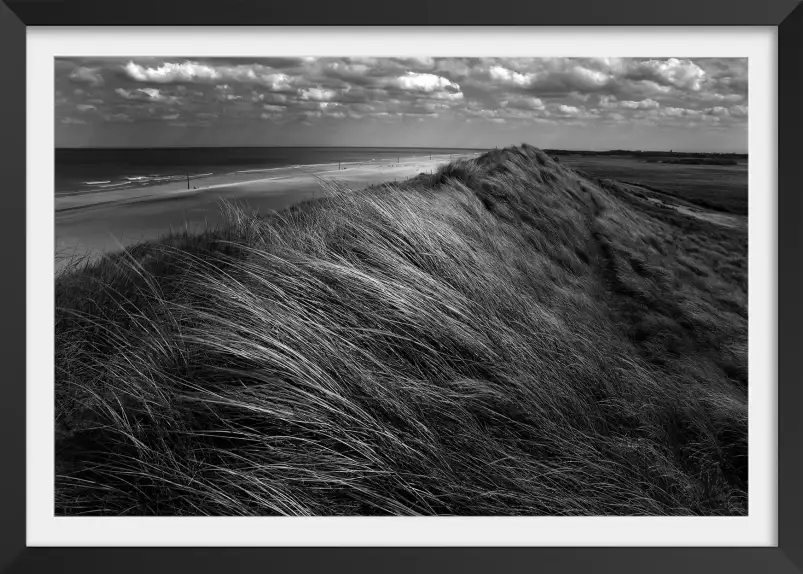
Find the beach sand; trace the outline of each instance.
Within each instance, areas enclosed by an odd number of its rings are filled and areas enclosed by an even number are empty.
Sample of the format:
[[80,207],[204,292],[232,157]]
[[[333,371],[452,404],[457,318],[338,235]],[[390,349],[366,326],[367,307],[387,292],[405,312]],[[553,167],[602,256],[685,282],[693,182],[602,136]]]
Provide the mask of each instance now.
[[97,255],[103,252],[114,251],[139,241],[156,239],[173,229],[201,230],[207,223],[214,224],[220,221],[220,199],[245,203],[249,209],[263,213],[273,210],[281,210],[301,201],[323,195],[319,179],[340,182],[354,189],[387,181],[400,181],[422,173],[435,172],[439,165],[449,162],[449,156],[431,156],[401,157],[399,162],[383,160],[359,163],[328,164],[249,170],[190,181],[197,188],[187,190],[185,181],[136,189],[57,196],[55,202],[55,244],[57,270],[69,256]]

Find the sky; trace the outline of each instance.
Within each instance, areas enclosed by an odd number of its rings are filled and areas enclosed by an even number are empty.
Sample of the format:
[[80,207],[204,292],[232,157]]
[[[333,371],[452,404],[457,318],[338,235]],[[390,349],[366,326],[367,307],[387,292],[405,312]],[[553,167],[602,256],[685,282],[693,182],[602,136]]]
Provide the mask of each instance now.
[[747,58],[311,58],[56,58],[55,63],[55,139],[57,147],[305,146],[422,147],[486,148],[526,142],[543,148],[590,150],[623,149],[732,152],[747,152],[748,93]]

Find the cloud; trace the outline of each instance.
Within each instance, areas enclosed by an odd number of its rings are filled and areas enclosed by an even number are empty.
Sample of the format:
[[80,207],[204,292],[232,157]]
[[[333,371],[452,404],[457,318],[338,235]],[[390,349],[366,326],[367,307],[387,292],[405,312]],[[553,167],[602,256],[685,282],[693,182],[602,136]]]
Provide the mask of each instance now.
[[69,117],[64,117],[66,118],[62,118],[61,123],[66,124],[85,124],[87,123],[83,120]]
[[287,101],[287,96],[283,94],[268,92],[270,93],[260,93],[252,90],[251,97],[251,102],[263,102],[277,104],[283,103]]
[[506,59],[490,65],[487,74],[491,82],[497,85],[529,91],[537,95],[562,94],[581,100],[587,97],[588,93],[601,91],[614,84],[615,77],[612,71],[587,65],[585,61],[567,58],[555,58],[553,59]]
[[214,81],[221,77],[214,67],[192,62],[177,63],[167,62],[155,68],[147,67],[129,61],[124,69],[129,78],[141,82],[169,83],[176,82]]
[[127,90],[123,88],[118,88],[114,90],[118,95],[127,100],[154,102],[160,102],[170,104],[180,103],[180,98],[173,96],[163,94],[160,89],[152,88],[137,88],[133,90]]
[[216,83],[222,81],[228,81],[246,84],[259,84],[275,90],[285,90],[290,88],[291,81],[289,76],[259,64],[248,64],[232,66],[218,66],[190,61],[180,62],[166,62],[156,67],[148,67],[129,61],[124,68],[124,72],[130,79],[141,82],[162,83]]
[[104,79],[99,70],[99,68],[77,67],[68,76],[72,82],[86,84],[92,87],[99,87],[105,84]]
[[325,73],[330,76],[355,80],[361,79],[369,75],[373,68],[367,64],[358,62],[352,63],[340,61],[335,61],[324,64],[324,69]]
[[704,101],[727,102],[738,102],[744,100],[745,94],[736,93],[722,94],[715,92],[704,92],[698,95],[700,100]]
[[741,126],[748,122],[747,93],[747,60],[731,58],[425,58],[167,58],[89,59],[58,59],[55,68],[57,117],[70,115],[133,123],[163,119],[174,124],[247,127],[247,121],[267,120],[283,124],[306,122],[312,125],[349,118],[356,122],[429,120],[436,122],[490,122],[512,126],[557,125],[646,123],[653,125]]
[[562,113],[562,114],[574,116],[579,115],[582,113],[578,107],[565,105],[562,104],[558,106],[558,111]]
[[611,80],[612,76],[601,71],[586,68],[582,66],[573,66],[568,75],[574,80],[573,85],[578,88],[591,88],[595,89],[608,84]]
[[701,110],[696,110],[684,108],[674,107],[664,107],[659,110],[658,114],[662,116],[679,118],[677,117],[685,117],[698,116],[702,114]]
[[670,57],[667,61],[651,60],[636,62],[628,68],[627,77],[634,79],[651,80],[658,84],[680,88],[685,88],[699,92],[706,77],[706,72],[699,66],[690,60],[682,60]]
[[431,95],[435,97],[442,97],[448,99],[461,99],[463,95],[458,84],[438,75],[426,73],[407,72],[404,76],[400,76],[395,79],[392,84],[405,91],[419,92]]
[[510,85],[523,86],[529,86],[533,80],[535,76],[534,74],[522,74],[498,65],[495,65],[490,68],[489,73],[492,80]]
[[648,98],[640,101],[624,101],[618,102],[618,107],[625,109],[655,109],[661,106],[657,101]]
[[530,96],[522,96],[515,94],[510,96],[506,99],[499,102],[500,105],[504,108],[516,108],[522,110],[540,110],[544,109],[544,103],[541,99]]
[[704,113],[708,115],[723,117],[726,117],[730,115],[729,109],[721,106],[713,106],[715,107],[708,108],[704,110]]
[[618,108],[618,103],[616,97],[611,95],[603,95],[599,97],[598,104],[600,108],[607,109]]
[[314,101],[328,101],[334,98],[338,94],[333,90],[324,89],[318,88],[311,88],[307,89],[303,89],[299,91],[299,98],[303,100]]

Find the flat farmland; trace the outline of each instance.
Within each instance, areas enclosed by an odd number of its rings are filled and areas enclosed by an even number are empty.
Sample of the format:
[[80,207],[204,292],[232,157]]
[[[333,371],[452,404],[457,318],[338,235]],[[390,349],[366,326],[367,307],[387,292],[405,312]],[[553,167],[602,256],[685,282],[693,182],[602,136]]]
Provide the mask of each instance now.
[[598,156],[570,155],[557,154],[559,161],[574,169],[580,170],[596,178],[614,179],[623,182],[634,183],[644,187],[668,194],[690,203],[709,209],[740,215],[748,215],[748,170],[747,161],[740,159],[737,165],[693,165],[666,163],[624,156],[602,155]]

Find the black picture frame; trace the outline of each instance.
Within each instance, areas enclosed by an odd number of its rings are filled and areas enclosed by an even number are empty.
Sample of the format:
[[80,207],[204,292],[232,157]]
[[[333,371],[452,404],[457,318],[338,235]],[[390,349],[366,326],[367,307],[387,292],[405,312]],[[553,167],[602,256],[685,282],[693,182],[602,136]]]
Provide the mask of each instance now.
[[[803,328],[801,227],[803,167],[803,83],[803,9],[798,0],[766,0],[759,2],[724,0],[675,0],[669,4],[634,0],[564,0],[548,3],[508,2],[499,10],[490,10],[488,4],[451,0],[409,0],[397,11],[387,3],[364,0],[296,2],[153,0],[114,2],[106,0],[3,0],[0,4],[0,160],[0,245],[3,245],[0,320],[3,394],[0,398],[0,525],[0,571],[10,572],[213,572],[249,570],[351,572],[459,571],[464,572],[559,571],[636,573],[729,572],[803,573],[803,527],[801,413],[800,354]],[[26,441],[26,321],[25,250],[20,248],[26,233],[26,26],[123,25],[246,25],[347,25],[351,26],[502,25],[533,26],[637,25],[778,26],[778,309],[778,482],[778,548],[489,548],[103,548],[26,548]]]

